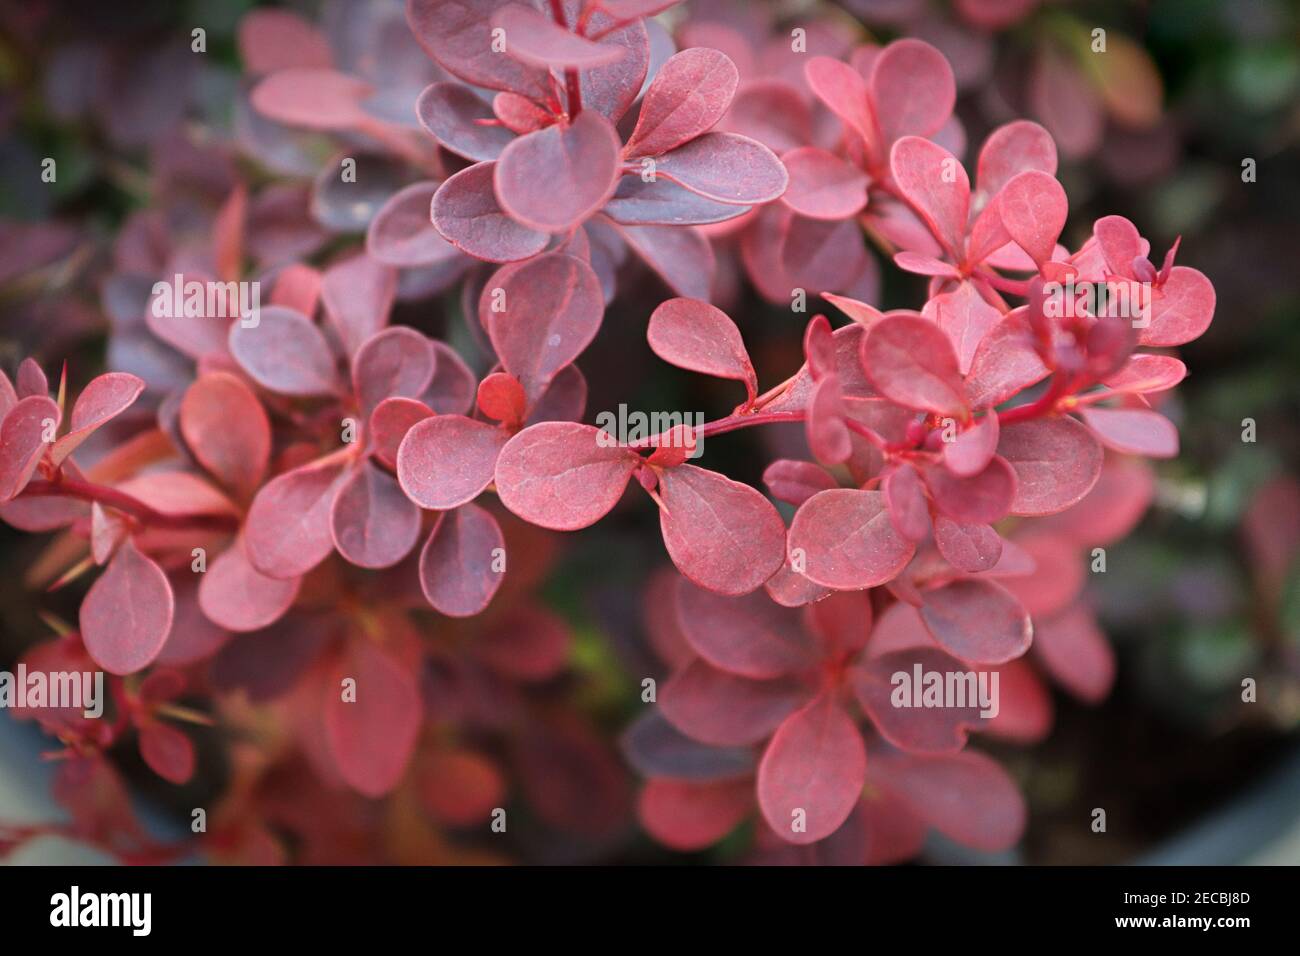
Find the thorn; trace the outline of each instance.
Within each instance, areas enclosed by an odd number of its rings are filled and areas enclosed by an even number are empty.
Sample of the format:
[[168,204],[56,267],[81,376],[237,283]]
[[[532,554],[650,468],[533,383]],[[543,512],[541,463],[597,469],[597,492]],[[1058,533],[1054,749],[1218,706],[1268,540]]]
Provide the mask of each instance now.
[[72,582],[94,566],[93,556],[87,556],[73,566],[46,588],[46,593],[51,593]]

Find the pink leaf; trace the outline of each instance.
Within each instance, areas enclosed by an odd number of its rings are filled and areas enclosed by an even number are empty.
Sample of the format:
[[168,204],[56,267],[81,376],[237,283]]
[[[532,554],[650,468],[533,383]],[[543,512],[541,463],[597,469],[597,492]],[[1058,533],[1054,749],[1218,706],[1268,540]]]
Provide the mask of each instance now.
[[880,585],[896,576],[911,558],[915,546],[896,532],[891,522],[883,492],[848,489],[833,489],[821,492],[808,499],[796,513],[790,529],[788,549],[793,561],[798,551],[802,552],[805,565],[804,573],[811,581],[836,589],[858,589]]
[[875,104],[877,120],[886,145],[905,135],[928,137],[937,132],[950,117],[955,102],[956,90],[952,69],[943,54],[928,43],[909,38],[892,42],[874,59],[869,80],[871,102]]
[[253,500],[245,524],[245,549],[251,564],[263,574],[279,579],[301,576],[325,559],[334,548],[330,527],[330,511],[345,465],[337,459],[320,459],[280,475],[264,486]]
[[725,113],[736,90],[738,75],[735,64],[719,50],[697,47],[678,53],[665,62],[646,91],[636,126],[624,150],[626,157],[656,156],[667,152],[711,129]]
[[30,395],[17,402],[0,424],[0,501],[10,501],[27,485],[47,446],[45,439],[47,435],[52,438],[61,418],[60,409],[56,403],[43,395]]
[[1178,456],[1179,438],[1176,427],[1163,415],[1148,409],[1084,407],[1077,409],[1084,421],[1105,446],[1119,452],[1155,458],[1170,458]]
[[780,459],[771,463],[764,472],[763,479],[774,498],[798,506],[818,492],[837,487],[834,477],[820,466],[810,462]]
[[494,12],[491,19],[492,28],[503,30],[506,43],[506,52],[523,63],[541,68],[589,68],[613,62],[625,54],[624,48],[616,45],[595,43],[570,31],[536,9],[519,3],[512,3]]
[[557,124],[518,138],[503,151],[495,167],[494,180],[497,200],[508,214],[524,226],[544,232],[558,232],[581,222],[598,210],[613,193],[618,175],[620,143],[616,132],[608,121],[595,111],[585,110],[567,126]]
[[636,175],[625,175],[620,179],[614,195],[604,206],[603,213],[619,223],[627,225],[706,225],[734,219],[748,212],[750,207],[718,202],[692,192],[666,177],[646,181]]
[[553,253],[501,268],[487,283],[480,298],[479,313],[504,368],[518,379],[531,400],[538,399],[554,376],[578,357],[595,336],[603,316],[604,301],[597,275],[585,261],[566,254]]
[[18,399],[30,397],[49,397],[49,386],[47,378],[40,366],[35,360],[29,357],[23,360],[20,364],[16,375],[17,395]]
[[956,476],[942,465],[928,466],[924,472],[924,478],[937,508],[953,519],[963,523],[992,523],[1006,516],[1016,496],[1016,473],[1006,460],[995,456],[980,473],[967,477]]
[[805,146],[784,153],[781,159],[789,174],[789,185],[782,197],[783,201],[799,214],[813,218],[837,220],[855,215],[866,205],[868,178],[862,171],[832,153],[815,146]]
[[1170,271],[1168,278],[1152,292],[1150,326],[1140,330],[1139,344],[1151,346],[1177,346],[1196,339],[1207,329],[1212,320],[1216,303],[1215,290],[1208,278],[1198,270],[1182,266],[1174,266]]
[[814,56],[804,67],[805,77],[809,86],[817,97],[850,129],[854,131],[868,144],[875,144],[877,139],[875,120],[871,112],[871,96],[865,78],[851,66],[833,58],[824,56]]
[[872,628],[873,613],[869,590],[836,592],[808,606],[804,612],[805,625],[818,639],[822,657],[829,659],[838,658],[847,653],[857,653],[865,647]]
[[684,852],[701,850],[723,838],[740,824],[751,811],[754,800],[751,780],[706,782],[702,783],[675,779],[654,778],[647,781],[638,799],[638,816],[643,827],[657,841],[672,849]]
[[368,417],[381,401],[390,397],[416,398],[423,393],[433,379],[436,366],[436,355],[425,336],[409,327],[398,326],[385,329],[377,333],[360,346],[352,361],[352,383],[362,414]]
[[799,683],[789,678],[758,681],[729,674],[697,659],[678,672],[662,686],[659,705],[664,716],[674,727],[692,739],[716,746],[742,746],[756,743],[768,737],[783,720],[807,701],[809,692]]
[[437,357],[434,377],[428,389],[418,398],[437,414],[469,414],[473,406],[476,393],[476,377],[457,352],[443,342],[429,340]]
[[722,594],[741,595],[757,589],[784,564],[785,528],[774,506],[756,490],[717,473],[689,465],[659,470],[660,524],[666,548],[676,567],[695,583]]
[[929,534],[931,522],[928,502],[920,476],[911,464],[904,462],[885,476],[882,486],[891,522],[900,535],[913,542],[921,542]]
[[251,10],[240,19],[237,36],[240,56],[249,72],[256,74],[265,74],[292,67],[331,67],[332,57],[327,38],[317,27],[297,13],[289,10],[263,8]]
[[1034,169],[1014,176],[1003,188],[996,199],[1003,224],[1011,237],[1040,267],[1050,259],[1068,214],[1068,201],[1063,188],[1052,175]]
[[344,559],[357,566],[368,568],[385,568],[400,562],[413,548],[420,533],[421,519],[419,509],[390,475],[368,462],[363,462],[340,484],[331,509],[330,528],[335,546]]
[[845,422],[845,410],[838,375],[831,373],[816,383],[808,404],[805,429],[810,449],[819,461],[829,466],[843,463],[853,455],[851,435]]
[[185,734],[172,726],[157,720],[151,720],[140,729],[139,742],[141,756],[147,765],[168,782],[178,785],[187,783],[193,775],[195,767],[195,753],[193,744]]
[[382,265],[363,253],[330,266],[323,273],[321,291],[326,316],[350,356],[367,340],[387,324],[396,293],[397,274],[394,269]]
[[772,201],[784,193],[789,180],[785,167],[772,151],[757,141],[734,133],[713,132],[702,135],[657,158],[656,173],[695,193],[718,202],[742,205],[756,205]]
[[412,426],[403,438],[397,454],[397,476],[402,489],[410,499],[422,508],[447,511],[475,499],[492,481],[498,457],[509,436],[497,426],[456,415],[444,415],[423,419]]
[[432,265],[456,257],[457,251],[434,227],[431,217],[432,200],[441,184],[431,181],[412,183],[391,196],[375,214],[367,229],[366,251],[377,262],[398,268],[412,268]]
[[51,450],[52,461],[56,464],[61,462],[97,429],[130,406],[145,388],[145,382],[136,376],[125,373],[107,373],[92,380],[80,394],[73,408],[69,433],[58,439]]
[[965,745],[968,731],[983,723],[976,685],[958,684],[960,688],[971,687],[972,692],[962,704],[941,694],[936,701],[927,702],[925,682],[928,674],[938,674],[942,680],[951,674],[974,674],[966,664],[935,648],[919,647],[882,654],[872,659],[867,666],[851,672],[854,694],[873,724],[888,742],[908,752],[923,753],[955,753]]
[[516,429],[522,425],[527,411],[528,402],[522,386],[517,378],[506,372],[496,372],[484,378],[477,389],[477,405],[482,414],[504,424],[507,428]]
[[374,92],[368,83],[330,68],[312,67],[296,67],[278,71],[262,80],[252,91],[252,105],[266,117],[287,125],[322,131],[339,131],[352,129],[367,122],[368,116],[361,104]]
[[1104,385],[1118,392],[1140,394],[1164,391],[1177,385],[1186,377],[1187,369],[1183,362],[1171,356],[1155,354],[1140,353],[1131,356],[1123,367],[1105,378]]
[[998,127],[986,139],[979,155],[976,180],[979,191],[987,197],[995,196],[1005,184],[1018,174],[1030,170],[1037,170],[1053,176],[1057,168],[1056,146],[1050,134],[1039,124],[1026,120],[1018,120]]
[[924,592],[921,615],[927,628],[942,648],[961,660],[978,664],[999,664],[1019,657],[1028,649],[1032,634],[1030,618],[1021,605],[1005,588],[986,580],[960,579],[939,588]]
[[420,555],[419,570],[421,588],[426,598],[435,609],[451,617],[468,617],[479,613],[486,608],[502,582],[504,564],[498,565],[498,557],[504,557],[505,542],[497,522],[489,512],[472,503],[441,515]]
[[1084,426],[1067,417],[1055,417],[1016,423],[1002,428],[997,453],[1010,463],[1017,475],[1016,492],[1011,508],[1015,515],[1043,515],[1056,513],[1076,503],[1090,491],[1100,475],[1103,458],[1103,449]]
[[899,190],[953,256],[960,256],[966,231],[970,194],[969,179],[960,162],[941,146],[915,136],[906,136],[896,142],[891,151],[891,169]]
[[1108,693],[1114,681],[1116,666],[1114,651],[1098,627],[1092,613],[1077,603],[1067,610],[1038,622],[1035,633],[1034,653],[1054,679],[1075,696],[1088,703],[1099,703]]
[[957,357],[947,336],[935,323],[927,319],[904,316],[888,316],[869,329],[863,339],[861,353],[862,363],[869,379],[881,394],[906,407],[957,417],[965,417],[966,406]]
[[80,629],[88,654],[107,672],[119,675],[134,673],[146,667],[158,656],[172,627],[174,607],[172,591],[163,571],[152,559],[142,554],[129,537],[119,548],[102,575],[94,582],[82,603],[80,611]]
[[985,470],[995,455],[1000,434],[999,418],[996,413],[989,413],[977,419],[975,424],[958,434],[952,442],[946,442],[943,449],[944,463],[949,471],[961,478],[971,477]]
[[471,166],[449,177],[436,191],[431,207],[432,222],[440,234],[459,249],[476,258],[497,262],[523,260],[540,253],[549,242],[549,234],[522,225],[505,212],[498,202],[493,186],[496,163],[486,162]]
[[242,369],[259,384],[271,391],[293,396],[313,396],[333,394],[339,389],[339,381],[334,356],[320,329],[301,313],[279,306],[262,308],[257,326],[246,326],[239,322],[231,323],[228,343],[231,352]]
[[[324,686],[324,721],[327,745],[341,775],[348,785],[369,797],[379,797],[391,791],[403,776],[415,747],[422,716],[422,708],[418,687],[407,665],[368,640],[354,640],[331,670]],[[355,700],[344,700],[344,679],[355,681]]]
[[957,354],[960,373],[964,376],[970,373],[973,360],[980,344],[991,329],[1002,320],[1002,314],[983,299],[972,283],[963,281],[953,292],[933,297],[927,305],[923,314],[934,319],[948,335]]
[[191,453],[213,475],[242,498],[250,497],[260,484],[267,468],[271,449],[271,430],[267,414],[253,392],[237,376],[224,372],[212,372],[201,376],[187,389],[181,402],[179,418],[181,432]]
[[860,798],[866,777],[866,755],[861,736],[851,720],[829,695],[822,695],[782,722],[760,761],[757,779],[758,801],[765,820],[777,835],[788,842],[805,845],[825,838],[840,827]]
[[945,560],[958,570],[968,573],[976,573],[986,571],[995,567],[1002,553],[1002,539],[989,524],[962,524],[940,515],[935,523],[935,542]]
[[683,578],[678,581],[676,600],[678,624],[688,643],[700,656],[716,667],[729,673],[755,679],[776,678],[812,666],[816,661],[813,647],[804,633],[798,613],[775,604],[761,590],[742,597],[729,597],[699,588]]
[[975,409],[991,407],[999,404],[1046,377],[1048,370],[1035,350],[1033,336],[1026,318],[1026,310],[1022,308],[1005,316],[985,334],[976,350],[966,382],[966,393],[970,406]]
[[591,426],[566,422],[546,422],[525,428],[507,442],[497,461],[496,484],[501,502],[512,512],[527,521],[554,530],[576,530],[593,524],[610,511],[622,496],[628,480],[640,464],[640,456],[628,449],[615,446],[604,433]]
[[734,323],[724,312],[707,302],[684,298],[674,298],[663,303],[652,313],[647,330],[647,336],[651,349],[662,359],[676,366],[712,376],[740,381],[745,384],[748,396],[752,400],[757,392],[757,378],[740,333]]
[[444,147],[454,153],[475,162],[495,160],[515,137],[511,130],[496,122],[493,107],[464,85],[453,82],[438,82],[427,87],[416,102],[416,114],[422,126]]
[[912,755],[882,758],[881,774],[906,800],[909,807],[929,825],[965,845],[985,851],[1003,850],[1017,843],[1024,830],[1027,812],[1024,800],[1012,779],[998,763],[984,754],[972,751],[935,757]]
[[547,71],[503,54],[495,45],[496,36],[492,31],[491,17],[509,0],[407,0],[407,21],[416,40],[447,71],[473,85],[495,90],[509,90],[531,96],[544,95],[549,88]]
[[369,450],[374,457],[391,470],[395,470],[400,443],[409,429],[418,422],[433,415],[433,411],[420,401],[404,398],[390,398],[380,402],[371,415],[368,432]]
[[206,572],[200,576],[198,603],[206,618],[225,630],[237,632],[255,631],[270,625],[286,613],[298,595],[301,578],[275,579],[260,573],[248,561],[243,540],[238,538],[228,549],[216,558]]

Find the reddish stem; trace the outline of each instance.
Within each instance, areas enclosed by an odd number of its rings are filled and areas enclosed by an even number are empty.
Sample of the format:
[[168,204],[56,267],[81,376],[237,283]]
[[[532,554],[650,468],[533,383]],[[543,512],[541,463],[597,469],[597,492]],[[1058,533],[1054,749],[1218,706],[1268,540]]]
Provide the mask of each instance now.
[[171,515],[160,512],[128,494],[114,488],[74,479],[62,478],[55,481],[31,481],[18,497],[65,497],[97,503],[124,513],[142,524],[160,528],[187,528],[237,532],[240,523],[237,516],[226,514]]

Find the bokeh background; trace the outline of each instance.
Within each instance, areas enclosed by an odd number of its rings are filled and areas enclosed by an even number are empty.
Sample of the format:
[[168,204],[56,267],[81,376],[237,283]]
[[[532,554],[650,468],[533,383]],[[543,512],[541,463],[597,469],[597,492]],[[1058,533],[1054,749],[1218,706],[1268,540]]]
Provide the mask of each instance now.
[[[815,20],[862,39],[914,35],[938,45],[953,61],[968,144],[1016,115],[1037,119],[1056,134],[1072,213],[1066,236],[1085,235],[1095,217],[1120,212],[1152,240],[1155,258],[1181,235],[1180,261],[1210,275],[1219,300],[1209,333],[1183,350],[1191,375],[1163,407],[1179,424],[1183,454],[1158,466],[1157,498],[1135,533],[1108,550],[1108,570],[1088,585],[1119,658],[1118,683],[1105,703],[1087,708],[1057,694],[1054,733],[1033,749],[992,748],[1021,783],[1030,804],[1030,827],[1020,848],[999,860],[1041,863],[1193,862],[1300,862],[1300,284],[1300,5],[1284,0],[847,0],[843,3],[692,3],[687,8],[748,21],[770,32]],[[234,31],[250,0],[135,0],[125,3],[2,0],[0,20],[0,363],[8,370],[33,353],[48,370],[68,359],[79,383],[105,364],[115,290],[105,283],[111,242],[129,216],[162,195],[205,197],[205,144],[237,137],[242,86]],[[642,508],[557,544],[543,594],[576,629],[571,675],[560,690],[613,740],[635,714],[639,676],[652,671],[641,627],[641,593],[648,573],[663,560],[651,516]],[[666,373],[644,344],[644,312],[633,294],[613,304],[596,345],[580,361],[592,385],[590,407],[729,409],[730,392]],[[10,668],[25,647],[49,635],[38,613],[48,609],[74,619],[77,597],[30,587],[46,541],[1,527],[0,532],[0,667]],[[38,731],[0,715],[0,819],[52,815]],[[741,289],[732,306],[763,374],[785,375],[798,361],[800,320]],[[441,333],[467,347],[455,293],[403,304],[394,319]],[[714,440],[720,466],[739,479],[756,482],[764,460],[762,439],[747,433]],[[144,807],[163,824],[189,803],[127,762]],[[675,859],[633,831],[591,858],[655,862]],[[915,306],[921,281],[883,267],[883,306]],[[184,40],[196,24],[207,29],[208,54],[192,57]],[[982,859],[936,842],[926,860]],[[1087,827],[1092,807],[1106,807],[1109,831],[1101,837]],[[77,851],[46,843],[24,857],[29,861]],[[726,843],[697,861],[726,862],[740,849]],[[39,182],[42,158],[57,159],[57,183]],[[1088,53],[1097,28],[1106,30],[1107,57]],[[290,3],[311,16],[347,3]],[[1243,677],[1257,681],[1257,701],[1242,702]],[[219,768],[191,786],[220,787]],[[541,846],[535,859],[562,858]]]

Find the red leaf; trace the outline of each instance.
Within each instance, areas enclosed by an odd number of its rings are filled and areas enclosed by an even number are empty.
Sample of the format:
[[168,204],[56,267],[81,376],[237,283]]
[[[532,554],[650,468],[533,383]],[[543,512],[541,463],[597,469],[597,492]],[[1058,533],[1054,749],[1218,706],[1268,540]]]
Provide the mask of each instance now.
[[477,392],[477,404],[480,411],[486,416],[502,423],[508,428],[514,429],[522,425],[527,409],[527,399],[522,386],[517,378],[506,372],[498,372],[485,377],[479,385]]
[[532,96],[544,95],[549,88],[547,71],[522,62],[495,49],[491,17],[508,0],[407,0],[407,21],[417,41],[445,70],[473,85],[495,90],[508,90]]
[[804,146],[784,153],[781,158],[789,174],[789,185],[781,199],[797,213],[816,219],[840,220],[855,215],[866,205],[868,178],[862,171],[834,154],[815,146]]
[[48,397],[49,391],[48,380],[40,366],[35,360],[29,357],[23,360],[20,364],[16,375],[17,395],[19,399],[30,397]]
[[[502,151],[516,137],[511,130],[496,121],[492,106],[464,85],[454,82],[437,82],[425,88],[416,102],[416,114],[422,126],[444,147],[454,153],[475,162],[496,160]],[[514,94],[498,94],[505,97]]]
[[507,442],[497,461],[496,476],[497,492],[503,505],[526,521],[555,530],[576,530],[593,524],[611,510],[621,497],[629,479],[640,463],[640,456],[628,449],[602,443],[604,433],[591,426],[565,422],[546,422],[525,428]]
[[1180,345],[1198,338],[1208,327],[1212,320],[1216,304],[1216,293],[1209,279],[1198,270],[1182,266],[1174,266],[1165,281],[1152,291],[1150,326],[1139,330],[1139,344],[1164,347]]
[[335,549],[330,529],[330,510],[344,471],[344,463],[336,459],[320,459],[278,476],[260,490],[251,504],[245,524],[245,544],[247,556],[254,567],[263,574],[279,579],[301,576],[325,559]]
[[1044,515],[1061,511],[1082,499],[1099,479],[1103,458],[1102,448],[1084,426],[1065,416],[1016,423],[1002,428],[997,453],[1015,468],[1017,477],[1015,497],[1011,507],[1012,513],[1022,515]]
[[900,535],[913,542],[919,542],[925,539],[930,531],[931,522],[928,502],[920,476],[910,463],[903,463],[885,476],[881,489],[884,494],[891,522]]
[[924,592],[921,615],[928,629],[940,646],[962,661],[978,664],[999,664],[1019,657],[1029,648],[1033,626],[1023,607],[1005,588],[986,580],[960,579],[939,588]]
[[962,418],[966,415],[963,383],[960,376],[957,357],[947,336],[935,323],[927,319],[904,316],[888,316],[867,329],[862,341],[861,358],[869,380],[881,394],[906,407]]
[[1002,554],[1002,539],[989,524],[962,524],[940,515],[935,522],[935,542],[945,560],[960,571],[975,573],[989,570],[995,567]]
[[964,523],[985,524],[995,522],[1006,516],[1015,499],[1017,486],[1016,473],[1006,460],[995,456],[981,473],[968,477],[958,477],[941,464],[926,467],[924,478],[936,507],[954,520]]
[[966,232],[970,193],[968,177],[960,162],[941,146],[915,136],[905,136],[894,143],[891,152],[891,170],[899,190],[954,257],[960,257]]
[[1040,267],[1050,259],[1068,215],[1068,201],[1063,188],[1052,175],[1036,170],[1031,170],[1016,175],[1003,187],[996,200],[1003,224],[1010,236]]
[[676,594],[678,624],[688,643],[701,657],[723,671],[754,679],[776,678],[812,666],[816,660],[811,643],[804,633],[798,613],[775,604],[761,591],[737,598],[721,595],[695,586],[685,579],[679,579]]
[[843,463],[853,455],[852,439],[845,421],[845,411],[840,383],[837,375],[832,373],[815,383],[808,405],[805,426],[806,435],[810,449],[817,460],[829,466]]
[[385,568],[400,562],[413,548],[420,533],[421,519],[419,509],[390,475],[367,461],[362,461],[340,485],[330,511],[330,529],[335,546],[342,557],[354,565],[367,568]]
[[783,195],[789,180],[785,168],[773,152],[757,141],[734,133],[710,132],[698,137],[657,158],[656,173],[695,193],[718,202],[750,206],[769,202]]
[[369,426],[369,452],[389,469],[395,470],[400,444],[406,433],[414,424],[434,414],[423,402],[405,398],[388,398],[378,404],[371,416]]
[[661,688],[659,705],[664,716],[675,727],[690,738],[716,746],[741,746],[754,744],[768,737],[785,718],[804,704],[810,695],[805,687],[789,678],[761,681],[739,677],[719,670],[697,659],[675,674]]
[[423,805],[438,822],[449,826],[466,827],[486,822],[494,809],[504,801],[506,784],[495,762],[470,750],[439,750],[425,756],[418,764],[418,784]]
[[440,185],[432,180],[410,184],[390,197],[375,214],[367,229],[366,250],[371,257],[380,263],[399,268],[411,268],[427,266],[457,257],[458,252],[434,227],[431,218],[432,200]]
[[260,484],[266,472],[271,449],[271,430],[267,414],[253,392],[237,376],[224,372],[212,372],[200,376],[186,391],[180,405],[179,422],[181,432],[189,449],[204,468],[242,498],[250,497]]
[[756,490],[717,473],[689,465],[659,470],[660,524],[666,548],[675,565],[695,583],[722,594],[741,595],[757,589],[784,564],[785,527],[773,505]]
[[674,298],[663,303],[652,312],[646,334],[651,348],[662,359],[679,367],[709,375],[744,382],[748,397],[751,401],[757,393],[757,378],[739,330],[726,314],[711,304],[696,299]]
[[496,162],[484,162],[469,167],[448,178],[435,193],[431,208],[432,222],[440,234],[459,249],[476,258],[497,262],[523,260],[540,253],[549,243],[549,235],[520,224],[503,210],[496,197],[493,185]]
[[130,406],[145,388],[145,382],[136,376],[125,373],[107,373],[92,380],[80,394],[73,408],[69,432],[55,442],[51,452],[52,461],[58,465],[97,429]]
[[572,642],[571,630],[563,619],[539,606],[522,606],[497,619],[479,636],[474,646],[474,653],[496,672],[514,681],[531,682],[548,680],[560,673],[568,663]]
[[[403,776],[415,747],[422,716],[421,700],[415,680],[406,665],[369,641],[353,640],[332,669],[324,687],[324,720],[327,745],[341,775],[348,785],[367,796],[377,798],[391,791]],[[343,701],[342,681],[346,678],[355,680],[355,701]]]
[[923,314],[933,319],[948,335],[958,356],[959,370],[964,377],[970,373],[973,360],[980,344],[991,329],[1001,321],[1002,315],[998,310],[986,302],[972,283],[963,281],[953,292],[934,297],[927,305]]
[[186,784],[193,775],[195,767],[195,752],[192,742],[184,733],[161,721],[151,720],[140,728],[139,739],[140,753],[146,764],[168,782],[178,785]]
[[798,506],[818,492],[837,487],[834,477],[819,465],[809,462],[780,459],[771,463],[764,472],[763,479],[774,498]]
[[824,56],[815,56],[808,61],[804,68],[805,77],[809,86],[817,97],[847,126],[869,144],[876,143],[875,120],[871,111],[871,98],[865,78],[851,66],[833,58]]
[[829,695],[821,696],[782,722],[760,761],[757,779],[758,802],[766,822],[778,836],[790,843],[807,844],[823,839],[837,830],[860,799],[866,776],[866,755],[859,730]]
[[1037,622],[1034,643],[1034,653],[1050,675],[1073,695],[1088,703],[1098,703],[1108,694],[1115,678],[1116,665],[1114,653],[1104,634],[1100,631],[1091,612],[1077,604],[1059,614]]
[[239,53],[249,73],[264,74],[292,67],[328,67],[332,65],[332,56],[327,38],[316,26],[297,13],[289,10],[261,8],[248,11],[240,20],[237,35]]
[[397,326],[382,330],[364,342],[357,350],[352,363],[352,383],[363,415],[368,417],[382,400],[391,397],[418,398],[433,380],[436,366],[436,355],[425,336],[411,328]]
[[489,512],[472,503],[440,515],[420,555],[419,568],[420,584],[425,597],[434,608],[451,617],[468,617],[477,614],[487,607],[503,580],[504,564],[497,565],[497,557],[505,558],[505,542],[497,521]]
[[836,592],[808,606],[804,612],[805,625],[819,640],[823,657],[836,658],[846,653],[856,653],[864,647],[871,632],[873,614],[869,592],[864,590]]
[[573,33],[536,9],[519,3],[512,3],[494,12],[491,18],[492,26],[503,31],[506,42],[506,52],[523,63],[541,68],[561,68],[568,67],[585,69],[610,63],[624,55],[626,51],[618,45],[597,43]]
[[473,500],[492,482],[498,457],[509,436],[497,426],[456,415],[443,415],[424,419],[411,426],[402,441],[397,453],[397,476],[403,490],[410,499],[422,508],[447,511]]
[[119,548],[105,570],[90,588],[80,608],[80,629],[88,654],[107,672],[119,675],[134,673],[149,665],[159,654],[172,627],[174,607],[173,595],[164,573],[154,561],[140,552],[129,537]]
[[951,115],[955,101],[956,91],[954,75],[946,57],[931,45],[920,40],[906,38],[887,45],[874,60],[869,79],[871,102],[875,105],[877,122],[886,145],[905,135],[930,136],[939,131]]
[[[923,753],[956,753],[966,744],[968,731],[980,727],[984,722],[978,697],[978,685],[965,680],[957,686],[961,692],[971,691],[961,707],[944,692],[948,675],[967,676],[976,674],[966,664],[935,648],[920,647],[883,654],[873,658],[866,667],[855,669],[852,673],[854,695],[873,724],[888,742],[908,752]],[[926,701],[926,683],[932,673],[945,682],[937,699]],[[998,706],[995,695],[991,705]]]
[[610,122],[593,110],[585,110],[567,126],[558,124],[519,137],[504,149],[495,167],[494,180],[497,200],[508,214],[524,226],[544,232],[559,232],[581,222],[598,210],[613,193],[618,175],[620,142]]
[[678,53],[667,60],[659,70],[645,94],[636,126],[623,151],[628,158],[663,154],[711,129],[726,112],[734,95],[738,81],[738,72],[733,62],[723,53],[714,49],[696,47]]
[[519,379],[530,399],[539,398],[552,378],[580,355],[598,332],[605,305],[598,277],[586,262],[564,253],[552,253],[503,267],[489,280],[480,297],[479,314],[505,370]]
[[354,354],[361,344],[386,325],[396,294],[397,274],[394,269],[382,265],[362,253],[327,267],[322,276],[321,294],[327,316],[349,356]]
[[271,391],[293,396],[316,396],[333,394],[339,389],[339,382],[334,355],[319,328],[307,316],[282,306],[270,306],[261,309],[257,326],[246,326],[239,322],[231,323],[228,341],[229,349],[242,369],[256,382]]
[[278,71],[262,80],[252,91],[252,105],[264,116],[287,125],[322,131],[340,131],[352,129],[366,123],[369,118],[362,105],[373,91],[369,83],[329,68],[317,67],[295,67]]
[[1057,168],[1056,146],[1050,134],[1039,124],[1026,120],[1019,120],[1002,125],[989,134],[980,151],[977,167],[977,187],[987,198],[996,195],[1006,183],[1019,173],[1035,169],[1053,176]]
[[213,561],[207,571],[200,576],[197,601],[203,613],[209,620],[228,631],[240,632],[255,631],[272,624],[286,613],[298,595],[301,578],[277,579],[262,574],[250,564],[246,555],[243,538],[232,543],[230,547]]
[[1016,843],[1024,830],[1027,812],[1024,800],[1012,779],[1000,765],[982,753],[966,751],[954,755],[881,757],[881,770],[891,787],[904,796],[910,808],[929,825],[965,845],[987,851],[1003,850]]
[[1033,336],[1026,318],[1026,311],[1023,307],[1007,315],[985,335],[976,350],[966,382],[966,395],[971,408],[986,408],[998,405],[1044,378],[1049,373],[1034,347]]
[[43,395],[30,395],[17,402],[0,424],[0,501],[8,501],[16,496],[27,484],[48,445],[44,440],[47,435],[52,437],[62,417],[58,404]]
[[912,557],[915,546],[896,532],[890,520],[883,492],[833,488],[813,496],[798,510],[791,525],[788,548],[793,560],[797,549],[802,550],[806,564],[805,574],[810,580],[831,588],[850,590],[877,586],[894,578]]
[[437,414],[469,414],[473,406],[476,392],[476,377],[463,360],[451,347],[437,340],[429,340],[437,357],[434,377],[428,389],[418,398]]
[[1140,394],[1164,391],[1177,385],[1186,377],[1187,369],[1182,361],[1167,355],[1140,353],[1131,356],[1123,367],[1105,378],[1104,385],[1118,392]]
[[652,837],[669,848],[685,852],[703,849],[724,837],[743,821],[754,805],[752,783],[748,780],[698,783],[689,781],[659,778],[647,781],[638,799],[638,815],[642,825]]
[[981,417],[970,427],[958,434],[954,441],[945,443],[943,450],[944,463],[948,470],[959,477],[968,478],[986,470],[996,453],[1000,432],[1000,423],[996,412]]
[[1157,412],[1147,409],[1084,407],[1077,409],[1084,421],[1105,446],[1119,452],[1155,458],[1172,458],[1177,456],[1179,448],[1179,435],[1173,423]]

